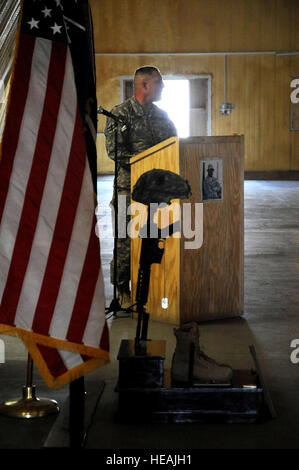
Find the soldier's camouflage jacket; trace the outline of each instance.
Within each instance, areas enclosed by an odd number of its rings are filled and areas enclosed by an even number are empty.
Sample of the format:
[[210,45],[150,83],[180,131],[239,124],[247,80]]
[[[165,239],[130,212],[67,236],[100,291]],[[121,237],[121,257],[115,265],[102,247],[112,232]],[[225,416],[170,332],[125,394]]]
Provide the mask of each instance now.
[[131,157],[170,137],[178,135],[176,129],[173,123],[169,118],[166,112],[153,104],[146,106],[142,106],[134,96],[121,104],[116,106],[112,109],[112,113],[122,119],[121,123],[116,124],[113,119],[107,118],[105,130],[106,143],[106,147],[108,155],[111,159],[115,160],[115,138],[114,131],[116,125],[117,127],[117,132],[119,168],[119,172],[117,184],[119,190],[130,190],[130,169],[129,162]]

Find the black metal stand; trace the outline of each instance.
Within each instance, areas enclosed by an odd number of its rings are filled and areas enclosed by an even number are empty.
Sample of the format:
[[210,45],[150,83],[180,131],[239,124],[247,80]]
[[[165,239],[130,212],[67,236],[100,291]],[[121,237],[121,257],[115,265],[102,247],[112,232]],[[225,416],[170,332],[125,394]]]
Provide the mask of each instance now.
[[[148,213],[147,222],[145,227],[146,233],[142,233],[146,236],[142,238],[138,275],[136,294],[136,301],[138,317],[135,340],[135,351],[137,355],[141,354],[145,354],[149,319],[149,313],[146,312],[145,306],[148,300],[151,270],[151,264],[160,264],[164,253],[164,247],[158,246],[164,243],[166,237],[171,235],[179,229],[179,223],[175,222],[164,229],[159,229],[156,225],[156,238],[150,238],[151,227],[155,229],[154,218],[154,214],[151,214],[150,205],[148,205]],[[144,230],[143,226],[140,232]]]
[[158,230],[157,238],[150,238],[150,230],[151,224],[153,224],[154,215],[150,213],[150,207],[148,204],[148,214],[146,226],[146,236],[142,240],[139,265],[137,286],[136,293],[136,298],[138,318],[136,330],[135,343],[135,351],[137,355],[144,354],[146,350],[146,346],[149,318],[149,313],[146,312],[145,306],[148,300],[149,286],[150,282],[151,266],[154,262],[160,264],[164,252],[164,248],[160,248],[158,245],[161,240],[161,231]]
[[[113,317],[118,318],[127,318],[133,311],[131,307],[125,308],[121,307],[117,293],[117,269],[118,249],[117,245],[118,235],[118,190],[117,183],[119,171],[118,150],[118,125],[125,125],[122,120],[118,117],[109,112],[100,106],[98,109],[98,113],[106,115],[108,117],[112,118],[115,122],[114,136],[115,148],[114,152],[115,156],[114,184],[114,213],[115,217],[114,224],[114,245],[113,258],[114,262],[113,271],[113,298],[108,308],[106,308],[106,316],[113,311]],[[121,312],[125,312],[125,315],[119,316],[118,314]]]
[[84,419],[85,401],[85,388],[84,377],[81,377],[71,382],[70,381],[69,390],[70,391],[69,398],[69,425],[70,447],[73,448],[82,448],[84,443],[85,435]]

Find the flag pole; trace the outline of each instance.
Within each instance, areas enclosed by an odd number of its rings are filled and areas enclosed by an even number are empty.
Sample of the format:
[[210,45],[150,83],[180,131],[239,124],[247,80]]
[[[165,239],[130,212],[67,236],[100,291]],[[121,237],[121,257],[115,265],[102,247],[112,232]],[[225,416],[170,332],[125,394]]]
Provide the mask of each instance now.
[[28,352],[26,384],[23,388],[23,396],[19,399],[9,399],[0,406],[0,415],[16,418],[27,418],[27,419],[44,417],[50,414],[55,414],[59,412],[59,408],[58,403],[54,400],[46,398],[36,398],[35,385],[32,385],[33,379],[33,361],[31,356]]
[[69,428],[70,448],[79,448],[83,447],[86,434],[84,423],[85,411],[85,385],[84,376],[83,376],[70,382],[69,387]]

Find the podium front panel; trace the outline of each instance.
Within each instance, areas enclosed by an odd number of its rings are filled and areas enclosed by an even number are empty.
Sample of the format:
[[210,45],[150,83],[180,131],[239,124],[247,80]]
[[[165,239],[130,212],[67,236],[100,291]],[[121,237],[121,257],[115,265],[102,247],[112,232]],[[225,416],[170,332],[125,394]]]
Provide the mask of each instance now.
[[[181,237],[175,238],[178,234],[166,239],[164,253],[161,264],[152,264],[149,297],[146,309],[150,314],[151,320],[180,324],[189,321],[202,321],[227,318],[242,315],[243,311],[243,260],[244,246],[243,235],[244,231],[243,198],[243,155],[244,141],[243,136],[217,136],[213,137],[194,137],[185,139],[171,138],[131,158],[131,173],[132,187],[143,173],[154,168],[166,169],[179,174],[190,182],[192,193],[190,199],[180,201]],[[141,239],[135,237],[131,242],[131,274],[132,302],[135,299],[141,243]],[[187,212],[185,204],[191,204],[191,226],[184,230]],[[211,180],[218,193],[204,191]],[[189,233],[197,229],[196,237],[201,243],[193,243]],[[166,308],[162,308],[162,299],[166,299]],[[145,213],[140,226],[147,220]],[[145,210],[140,204],[140,213]]]
[[[203,203],[203,239],[202,246],[197,249],[188,249],[184,247],[187,240],[183,235],[181,240],[180,261],[180,317],[183,322],[192,320],[203,321],[238,316],[243,314],[243,267],[244,245],[243,236],[244,232],[243,197],[244,178],[243,159],[243,136],[230,136],[220,137],[188,138],[180,141],[180,174],[189,181],[192,189],[190,200],[192,204]],[[204,195],[204,179],[209,166],[214,168],[213,174],[217,173],[221,190],[220,197],[214,199],[214,194]]]
[[[180,302],[180,239],[172,236],[165,240],[164,251],[161,264],[152,264],[151,271],[150,284],[148,302],[145,309],[150,313],[150,319],[169,323],[178,324],[180,320],[179,310]],[[164,169],[179,174],[179,142],[178,138],[171,138],[131,158],[131,188],[133,188],[139,177],[147,171],[154,169]],[[141,238],[131,238],[131,279],[132,301],[135,300],[138,275],[139,261],[141,246]],[[138,212],[138,203],[133,203],[137,210],[133,217],[133,227],[136,234],[139,227],[146,223],[145,205],[139,204],[140,208]],[[167,299],[168,304],[167,308],[162,308],[162,299]],[[162,228],[168,225],[167,220],[165,216],[166,222],[158,225]],[[134,217],[136,220],[140,219],[140,224],[134,223]],[[171,204],[167,210],[171,213],[172,206]],[[175,200],[173,205],[178,204]],[[163,210],[161,212],[163,219]]]

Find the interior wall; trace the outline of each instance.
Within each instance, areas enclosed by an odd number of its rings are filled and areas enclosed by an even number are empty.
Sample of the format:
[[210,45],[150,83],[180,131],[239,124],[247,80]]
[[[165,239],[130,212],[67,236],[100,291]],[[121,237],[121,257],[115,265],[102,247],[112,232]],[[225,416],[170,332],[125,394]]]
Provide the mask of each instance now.
[[97,53],[133,53],[188,52],[237,51],[276,51],[299,50],[299,1],[293,0],[161,0],[90,0],[95,24],[95,45]]
[[[274,52],[299,50],[299,2],[291,0],[253,0],[249,2],[230,0],[181,0],[145,2],[141,0],[92,0],[95,39],[98,103],[108,110],[120,102],[120,76],[133,76],[135,68],[148,64],[157,66],[164,75],[191,75],[208,74],[212,76],[212,135],[245,134],[245,171],[299,170],[299,131],[290,131],[290,83],[292,74],[299,74],[299,55],[280,55]],[[103,134],[105,118],[100,115],[98,127],[98,171],[104,173],[113,171],[113,163],[106,155]],[[220,114],[219,108],[224,99],[224,56],[214,52],[241,52],[241,54],[227,55],[227,101],[235,104],[235,108],[229,116]],[[183,55],[156,55],[160,52],[181,52]],[[190,52],[206,52],[206,55],[189,55]],[[242,54],[242,52],[259,52],[259,54]],[[150,52],[157,52],[150,55],[141,55]],[[130,55],[115,55],[125,53]]]

